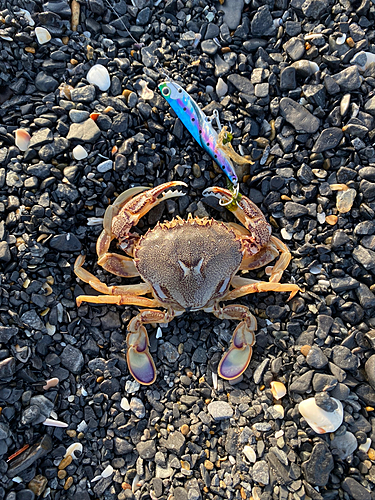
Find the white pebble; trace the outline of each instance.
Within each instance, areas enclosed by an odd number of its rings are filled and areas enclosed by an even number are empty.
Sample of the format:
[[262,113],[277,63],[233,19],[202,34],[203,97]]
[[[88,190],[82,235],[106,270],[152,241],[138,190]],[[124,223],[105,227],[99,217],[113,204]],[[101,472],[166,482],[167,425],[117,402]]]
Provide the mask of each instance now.
[[342,36],[336,38],[336,44],[339,45],[343,45],[345,43],[346,39],[346,35],[344,34],[340,35]]
[[95,85],[102,91],[108,90],[111,84],[110,77],[108,71],[104,66],[100,64],[95,64],[89,71],[86,78],[88,82]]
[[42,45],[46,43],[50,40],[51,40],[51,36],[47,29],[46,29],[42,27],[38,27],[36,28],[35,29],[35,33],[38,41],[40,45]]
[[291,240],[293,235],[293,234],[289,232],[284,228],[282,228],[280,232],[283,239],[286,240]]
[[324,212],[322,212],[317,214],[317,219],[320,224],[326,223],[325,222],[325,216],[326,216]]
[[157,339],[162,338],[162,331],[160,327],[157,328],[156,337]]
[[79,432],[85,432],[88,426],[86,422],[85,421],[84,419],[79,425],[78,423],[77,430]]
[[120,405],[123,410],[126,411],[130,410],[130,406],[128,401],[127,398],[123,397],[121,400],[121,401]]
[[53,336],[55,334],[56,330],[56,326],[52,325],[48,322],[46,323],[46,327],[48,335]]
[[87,157],[88,155],[87,151],[81,145],[77,145],[73,150],[72,152],[73,158],[77,160],[81,160]]
[[71,395],[67,397],[68,401],[68,402],[72,403],[74,400],[74,395]]
[[256,454],[253,448],[252,447],[247,445],[247,446],[244,447],[243,452],[246,457],[251,463],[255,463],[256,461]]
[[154,93],[150,88],[149,90],[147,82],[143,80],[139,80],[139,82],[138,83],[142,90],[138,91],[139,96],[145,100],[149,100],[153,98],[154,97]]
[[283,406],[276,404],[278,405],[273,405],[273,407],[272,407],[274,411],[272,413],[273,418],[284,418],[285,411]]
[[337,409],[332,412],[328,412],[319,407],[315,402],[315,398],[308,398],[300,403],[298,407],[299,411],[311,428],[318,434],[322,434],[335,431],[339,428],[343,421],[343,408],[342,404],[339,400],[332,398],[337,404]]
[[29,133],[24,129],[17,129],[15,132],[15,144],[18,148],[21,151],[25,151],[28,149],[31,138]]
[[64,428],[68,427],[68,424],[64,422],[57,420],[49,419],[48,417],[43,423],[43,425],[48,426]]
[[112,160],[106,160],[98,165],[97,168],[98,172],[103,173],[104,173],[111,170],[113,166],[113,164]]
[[284,435],[284,431],[282,429],[278,431],[275,434],[275,438],[277,439],[283,436]]
[[228,86],[221,77],[218,80],[216,87],[216,93],[219,98],[225,96],[228,90]]
[[134,380],[127,380],[125,386],[125,392],[127,392],[129,394],[135,393],[135,392],[139,391],[140,387],[140,383]]
[[313,266],[310,268],[310,272],[313,274],[317,274],[316,275],[321,273],[322,271],[322,264],[317,264]]

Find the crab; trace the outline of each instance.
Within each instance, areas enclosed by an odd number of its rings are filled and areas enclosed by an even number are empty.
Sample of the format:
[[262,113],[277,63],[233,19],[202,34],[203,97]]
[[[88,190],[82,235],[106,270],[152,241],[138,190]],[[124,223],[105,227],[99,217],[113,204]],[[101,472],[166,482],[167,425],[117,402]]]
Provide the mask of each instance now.
[[[133,305],[142,308],[138,314],[130,320],[127,330],[127,362],[130,373],[140,384],[149,385],[156,380],[156,368],[149,351],[149,340],[145,325],[167,323],[185,312],[202,310],[214,314],[217,318],[241,321],[235,329],[229,348],[222,358],[218,367],[218,373],[223,379],[232,380],[238,378],[247,368],[251,358],[257,326],[256,319],[247,306],[240,304],[221,305],[222,302],[231,301],[251,293],[271,291],[290,292],[290,299],[300,290],[296,284],[280,284],[280,280],[291,259],[290,251],[280,240],[271,235],[271,228],[260,209],[247,197],[239,195],[234,199],[232,191],[219,187],[208,188],[203,192],[204,196],[216,196],[235,216],[242,224],[221,222],[214,219],[193,217],[190,213],[186,220],[176,216],[172,221],[159,222],[142,236],[132,231],[142,216],[162,201],[186,194],[174,188],[187,185],[183,182],[171,181],[151,189],[144,187],[134,187],[124,192],[106,210],[103,221],[103,230],[97,241],[98,264],[106,270],[118,276],[126,278],[141,277],[143,283],[118,286],[108,286],[82,267],[85,259],[83,255],[78,256],[74,269],[76,276],[104,295],[81,295],[76,298],[78,307],[84,302],[99,304]],[[252,270],[267,265],[279,256],[277,261],[269,270],[269,281],[259,281],[237,275],[238,271]],[[110,244],[116,237],[119,246],[128,256],[109,252]]]

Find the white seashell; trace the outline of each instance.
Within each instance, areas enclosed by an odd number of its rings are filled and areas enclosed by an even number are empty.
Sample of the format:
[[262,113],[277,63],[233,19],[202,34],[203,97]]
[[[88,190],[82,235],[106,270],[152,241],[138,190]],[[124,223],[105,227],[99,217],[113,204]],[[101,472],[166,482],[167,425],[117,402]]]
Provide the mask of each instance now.
[[229,461],[233,466],[236,462],[235,458],[231,455],[229,455],[228,458]]
[[85,397],[88,395],[87,390],[86,392],[85,388],[82,387],[81,390],[81,395]]
[[56,326],[52,325],[48,322],[46,323],[46,327],[48,335],[53,336],[55,334],[56,330]]
[[13,481],[17,483],[22,483],[24,480],[19,476],[15,476],[17,477],[12,478],[12,482]]
[[80,145],[78,145],[73,149],[72,154],[73,158],[77,160],[81,160],[87,157],[88,155],[87,151]]
[[101,474],[96,476],[91,480],[91,484],[92,483],[99,481],[101,478],[102,480],[102,476]]
[[315,398],[310,398],[301,402],[298,407],[299,411],[311,428],[318,434],[322,434],[335,431],[339,428],[343,421],[343,408],[342,404],[339,400],[332,398],[337,404],[338,408],[332,412],[328,412],[319,407],[315,402]]
[[73,402],[75,397],[73,396],[75,395],[71,395],[67,397],[68,401],[68,402],[72,403]]
[[49,419],[48,417],[43,423],[43,425],[48,426],[50,426],[64,428],[68,427],[68,424],[58,420]]
[[213,387],[216,391],[218,387],[218,377],[216,373],[214,372],[212,372],[212,375]]
[[160,327],[157,328],[156,337],[157,339],[162,338],[162,331]]
[[113,165],[113,164],[112,160],[106,160],[98,165],[97,168],[98,172],[103,173],[104,173],[112,169]]
[[131,489],[133,493],[135,492],[138,486],[138,482],[140,478],[138,474],[137,473],[133,479],[132,483],[132,487]]
[[326,216],[324,212],[322,212],[317,214],[317,219],[320,224],[326,223],[325,222],[325,216]]
[[370,448],[372,442],[371,438],[367,438],[366,442],[360,445],[358,449],[363,452],[366,453],[367,453]]
[[[276,404],[278,405],[273,405],[273,409],[275,410],[274,415],[276,414],[275,413],[279,415],[277,418],[284,418],[285,411],[283,406]],[[275,418],[275,416],[273,417]]]
[[103,223],[103,218],[97,217],[91,217],[87,219],[87,225],[89,226],[98,225]]
[[336,40],[335,40],[337,45],[343,45],[345,43],[346,39],[346,35],[344,34],[342,34],[342,35],[336,38]]
[[109,477],[114,471],[113,467],[110,465],[108,465],[104,470],[101,475],[104,478]]
[[0,39],[1,38],[6,41],[13,42],[13,39],[10,37],[6,35],[0,35]]
[[59,379],[55,377],[56,378],[54,378],[47,380],[45,386],[43,386],[44,391],[45,390],[49,390],[47,389],[54,387],[59,383]]
[[33,26],[35,25],[35,21],[32,18],[30,12],[25,9],[20,8],[19,11],[20,12],[22,13],[27,22],[28,22],[29,26]]
[[280,232],[283,239],[286,240],[291,240],[293,236],[293,233],[289,232],[284,228],[282,228]]
[[129,411],[130,409],[130,405],[127,399],[128,398],[123,397],[120,404],[121,408],[125,411]]
[[243,452],[246,457],[251,463],[255,463],[256,461],[256,454],[253,448],[252,447],[247,445],[247,446],[244,447]]
[[366,70],[370,63],[371,63],[375,62],[375,54],[370,52],[360,51],[353,58],[350,62],[357,65],[359,69],[363,71]]
[[73,459],[77,459],[78,457],[75,456],[75,452],[79,452],[82,453],[83,449],[83,447],[81,443],[74,443],[68,447],[64,456],[64,458],[71,455]]
[[280,399],[287,393],[286,388],[284,384],[280,382],[276,381],[273,381],[270,383],[271,387],[271,391],[274,398],[279,400]]
[[111,84],[110,77],[107,69],[103,65],[97,64],[91,68],[87,74],[86,78],[90,84],[94,84],[102,91],[108,90]]
[[322,264],[319,264],[315,265],[310,268],[310,272],[313,274],[320,274],[322,271]]
[[278,439],[278,438],[283,436],[284,435],[284,431],[282,429],[276,432],[275,433],[275,438]]
[[137,83],[141,86],[141,90],[139,91],[138,92],[139,96],[145,100],[149,100],[153,98],[154,96],[154,92],[150,89],[148,87],[147,81],[141,80]]
[[216,93],[219,98],[224,97],[228,90],[228,86],[221,77],[218,80],[216,87]]
[[28,149],[31,138],[30,134],[24,129],[17,129],[15,132],[15,144],[18,148],[21,151],[25,151]]
[[35,28],[35,33],[38,41],[40,45],[42,45],[49,42],[51,39],[52,38],[51,35],[48,30],[42,27],[39,27]]

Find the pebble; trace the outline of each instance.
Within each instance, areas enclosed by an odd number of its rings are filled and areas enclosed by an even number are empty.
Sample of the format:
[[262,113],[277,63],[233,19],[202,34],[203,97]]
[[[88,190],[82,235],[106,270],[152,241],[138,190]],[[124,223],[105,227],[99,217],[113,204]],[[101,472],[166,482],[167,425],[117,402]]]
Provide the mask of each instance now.
[[333,432],[339,428],[343,420],[343,406],[339,400],[334,399],[334,401],[337,405],[337,408],[333,412],[328,412],[316,405],[315,398],[310,398],[301,402],[298,407],[299,411],[313,430],[319,434],[323,434],[329,432]]
[[35,30],[35,34],[37,38],[39,44],[42,45],[48,43],[51,39],[52,38],[51,35],[48,30],[42,27],[36,27]]
[[87,158],[88,154],[84,147],[80,145],[78,145],[73,149],[72,154],[73,158],[77,160],[78,161]]
[[334,461],[331,453],[325,443],[320,442],[315,445],[309,458],[302,465],[302,471],[305,478],[310,484],[318,486],[323,486],[327,485],[330,472],[334,469]]
[[268,485],[269,483],[269,469],[268,464],[265,460],[260,460],[254,464],[251,475],[252,475],[252,479],[256,482],[263,485]]
[[368,381],[373,388],[375,389],[375,354],[371,356],[370,356],[368,360],[366,361],[365,366],[365,370],[367,377]]
[[356,500],[371,500],[371,492],[352,477],[346,477],[342,483],[342,487],[344,491],[348,493]]
[[292,125],[293,125],[297,132],[302,132],[313,134],[318,130],[320,123],[319,119],[311,114],[308,110],[290,98],[285,97],[280,100],[280,111],[285,120]]
[[231,406],[227,403],[222,401],[214,401],[210,403],[209,403],[208,407],[207,407],[210,414],[214,419],[215,421],[219,421],[227,419],[232,417],[233,415],[233,410]]
[[97,167],[98,172],[103,173],[107,172],[113,168],[113,164],[112,160],[107,160],[105,161],[100,163]]
[[346,432],[341,435],[335,435],[333,440],[331,441],[330,446],[332,453],[342,460],[344,460],[353,453],[357,449],[358,445],[356,437],[350,432]]
[[111,80],[108,71],[106,67],[100,64],[96,64],[91,67],[87,74],[86,78],[89,83],[97,86],[100,90],[104,92],[109,89],[111,84]]

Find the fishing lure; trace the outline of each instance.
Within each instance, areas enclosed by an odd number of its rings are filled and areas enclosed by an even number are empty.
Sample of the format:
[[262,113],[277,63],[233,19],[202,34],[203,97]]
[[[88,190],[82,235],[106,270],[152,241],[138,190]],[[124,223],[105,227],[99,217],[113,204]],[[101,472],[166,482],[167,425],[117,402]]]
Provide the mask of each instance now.
[[237,175],[231,159],[238,163],[253,163],[234,152],[230,142],[225,143],[225,139],[227,135],[227,130],[225,126],[221,129],[217,111],[214,112],[214,116],[221,131],[217,133],[212,124],[212,120],[202,111],[192,97],[176,82],[170,80],[164,82],[159,85],[159,89],[162,95],[172,108],[178,117],[199,145],[204,149],[223,171],[227,176],[233,185],[234,199],[238,197],[239,184]]

